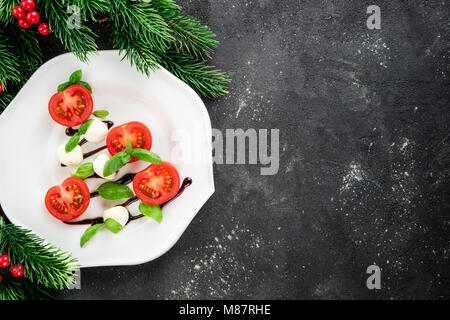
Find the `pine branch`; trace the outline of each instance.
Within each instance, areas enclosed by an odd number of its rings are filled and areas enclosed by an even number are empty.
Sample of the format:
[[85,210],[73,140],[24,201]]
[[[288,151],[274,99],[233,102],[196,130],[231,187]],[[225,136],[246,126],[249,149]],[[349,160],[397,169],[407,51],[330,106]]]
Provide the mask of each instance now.
[[[114,47],[120,50],[124,55],[139,71],[149,76],[151,72],[162,66],[185,82],[201,95],[208,97],[218,97],[227,93],[226,87],[230,80],[226,75],[213,67],[207,66],[205,61],[198,56],[209,55],[215,42],[209,39],[215,35],[211,33],[205,33],[203,39],[200,35],[208,28],[203,28],[196,22],[190,21],[192,27],[197,28],[191,33],[192,29],[183,29],[185,25],[179,28],[186,31],[182,34],[171,29],[170,32],[175,33],[176,37],[169,40],[163,47],[153,40],[148,38],[142,33],[145,28],[142,24],[149,20],[141,13],[136,21],[131,18],[137,11],[131,9],[127,11],[126,6],[127,0],[119,0],[111,2],[110,12],[113,23],[113,37]],[[152,5],[162,16],[178,22],[185,21],[186,17],[180,14],[180,8],[170,0],[152,0],[149,4],[145,3],[138,4],[148,9],[148,5]],[[156,30],[166,32],[164,25],[160,25]],[[134,21],[135,24],[131,25],[126,21]],[[187,36],[190,34],[196,34],[194,38]],[[166,24],[171,27],[171,21]]]
[[166,69],[193,88],[197,93],[205,97],[217,98],[228,93],[227,89],[227,85],[231,80],[227,75],[219,70],[215,69],[215,67],[207,65],[204,60],[194,59],[178,53],[176,52],[168,52],[166,56],[160,56],[158,62]]
[[0,282],[0,300],[37,300],[52,299],[56,295],[56,291],[45,287],[44,286],[35,284],[25,278],[17,278],[13,277],[8,267],[7,269],[1,269],[0,272],[2,276],[2,282]]
[[5,24],[13,23],[15,20],[14,16],[12,15],[12,11],[14,7],[18,5],[18,1],[12,0],[0,0],[0,23]]
[[150,4],[168,24],[172,31],[176,40],[174,44],[177,51],[179,53],[190,55],[195,58],[201,58],[204,56],[210,58],[214,49],[218,46],[219,42],[213,39],[217,36],[206,26],[203,25],[196,19],[181,12],[181,8],[171,0],[152,0]]
[[0,33],[0,80],[5,90],[7,87],[7,80],[12,82],[19,83],[23,80],[22,76],[20,72],[20,61],[19,57],[14,53],[15,49],[11,43],[9,37],[6,36],[2,30]]
[[15,25],[5,25],[0,31],[0,81],[5,89],[0,95],[0,113],[8,106],[14,97],[8,89],[9,84],[16,85],[13,87],[19,87],[25,83],[36,69],[42,64],[42,55],[38,41],[34,34],[21,29]]
[[175,40],[168,25],[155,10],[151,7],[149,3],[143,2],[131,2],[127,0],[116,0],[110,2],[110,15],[113,22],[113,29],[115,34],[121,33],[139,43],[146,43],[146,47],[155,51],[164,52],[169,48],[171,43]]
[[41,66],[42,62],[42,54],[39,46],[39,42],[34,33],[28,31],[15,26],[10,25],[5,27],[6,31],[10,36],[10,40],[13,45],[15,52],[20,58],[20,70],[22,73],[26,72],[26,79],[28,79],[32,72],[34,72],[37,68]]
[[[94,38],[96,36],[90,28],[81,23],[79,27],[73,28],[68,28],[68,21],[70,21],[70,15],[74,13],[68,13],[67,10],[69,6],[76,5],[80,0],[63,0],[59,1],[51,0],[45,0],[38,3],[40,8],[39,9],[48,20],[51,28],[55,35],[61,42],[67,50],[71,51],[77,58],[84,62],[88,62],[88,55],[93,52],[97,51],[97,45]],[[94,0],[98,5],[90,8],[101,7],[99,0]]]
[[0,252],[7,252],[12,264],[23,264],[25,268],[25,276],[28,280],[37,285],[42,285],[50,289],[62,290],[67,289],[69,284],[75,282],[71,275],[77,266],[73,264],[77,261],[71,258],[70,254],[64,252],[52,245],[44,242],[44,240],[31,233],[30,231],[11,224],[6,224],[2,218],[0,218]]
[[103,13],[108,12],[109,5],[109,1],[107,0],[74,0],[74,4],[78,6],[80,8],[81,14],[83,21],[88,21],[86,20],[90,19],[95,22],[95,15],[99,13]]
[[146,43],[141,40],[134,41],[127,33],[124,33],[117,30],[113,30],[113,39],[114,47],[120,50],[120,54],[124,53],[124,58],[127,58],[130,62],[132,66],[135,66],[138,71],[148,76],[149,76],[151,71],[159,69],[159,65],[155,62],[158,60],[158,56],[148,47]]
[[0,95],[0,114],[6,109],[11,102],[14,97],[13,95],[4,91]]

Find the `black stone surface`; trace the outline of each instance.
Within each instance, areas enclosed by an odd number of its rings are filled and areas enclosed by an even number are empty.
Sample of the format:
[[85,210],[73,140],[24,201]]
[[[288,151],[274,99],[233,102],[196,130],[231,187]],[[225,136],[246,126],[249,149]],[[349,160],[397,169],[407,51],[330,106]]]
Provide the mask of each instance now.
[[[200,212],[176,245],[166,254],[155,261],[139,266],[82,269],[81,290],[72,290],[60,299],[177,299],[181,298],[274,299],[437,299],[450,297],[450,216],[449,43],[449,5],[444,1],[359,1],[186,0],[177,2],[213,29],[221,42],[212,62],[230,74],[233,79],[228,97],[206,102],[214,127],[223,131],[228,128],[280,129],[280,170],[276,176],[260,176],[259,165],[215,165],[216,192]],[[375,263],[382,268],[382,290],[371,291],[366,288],[366,267]],[[380,5],[382,12],[382,30],[367,30],[366,10],[369,4]],[[61,53],[63,49],[51,36],[42,40],[46,60]],[[101,37],[101,48],[110,50],[109,24],[94,26]]]

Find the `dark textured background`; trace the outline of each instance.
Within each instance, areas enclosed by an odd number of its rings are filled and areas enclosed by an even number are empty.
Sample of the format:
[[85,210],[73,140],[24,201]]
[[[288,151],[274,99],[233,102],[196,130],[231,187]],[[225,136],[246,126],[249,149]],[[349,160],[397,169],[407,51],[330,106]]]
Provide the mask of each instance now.
[[[222,43],[216,52],[213,62],[233,77],[229,96],[215,101],[206,101],[214,128],[280,128],[281,171],[275,176],[261,176],[257,165],[215,165],[216,193],[204,207],[172,250],[156,261],[137,266],[86,269],[82,271],[82,290],[74,290],[60,298],[73,299],[274,298],[351,299],[370,298],[450,298],[450,205],[449,54],[449,7],[446,1],[361,1],[186,0],[177,2],[213,29]],[[366,289],[366,268],[374,262],[382,268],[382,289],[377,292]],[[366,28],[366,9],[369,4],[378,4],[382,10],[382,30],[372,32]],[[51,36],[41,42],[47,59],[62,53],[62,49]],[[94,27],[100,35],[101,48],[110,49],[109,24]]]

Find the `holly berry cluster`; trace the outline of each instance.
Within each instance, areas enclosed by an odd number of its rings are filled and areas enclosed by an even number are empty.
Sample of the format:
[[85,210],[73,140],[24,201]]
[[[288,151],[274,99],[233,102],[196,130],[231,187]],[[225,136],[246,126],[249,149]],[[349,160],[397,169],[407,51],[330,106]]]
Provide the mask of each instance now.
[[[23,276],[25,271],[25,269],[23,265],[21,264],[17,264],[11,267],[11,273],[14,277],[19,278]],[[5,254],[0,256],[0,268],[7,268],[10,266],[10,262],[9,258],[7,254]],[[0,282],[2,281],[2,277],[0,273]]]
[[[12,12],[14,16],[18,19],[18,23],[21,28],[26,29],[30,28],[32,24],[36,24],[40,21],[40,16],[38,12],[34,10],[35,8],[35,0],[21,0],[21,6],[15,6]],[[43,35],[49,35],[50,31],[48,23],[40,23],[38,27],[38,32]]]

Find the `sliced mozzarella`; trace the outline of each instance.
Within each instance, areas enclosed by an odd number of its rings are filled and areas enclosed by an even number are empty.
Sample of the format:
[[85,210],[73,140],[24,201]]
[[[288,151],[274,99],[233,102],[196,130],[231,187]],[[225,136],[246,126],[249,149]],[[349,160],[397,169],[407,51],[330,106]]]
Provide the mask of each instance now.
[[65,145],[61,145],[58,149],[57,151],[58,157],[61,163],[67,166],[68,166],[72,167],[77,166],[82,163],[83,159],[83,152],[81,147],[77,145],[74,150],[68,153],[66,153],[65,149]]
[[104,211],[103,218],[105,222],[108,218],[114,219],[116,221],[124,227],[128,221],[129,219],[129,214],[128,209],[122,206],[117,206],[111,208]]
[[110,158],[110,156],[106,154],[101,154],[97,156],[93,163],[93,168],[95,173],[101,177],[108,180],[114,180],[116,176],[116,172],[107,177],[104,177],[103,175],[103,171],[106,163]]
[[85,134],[84,138],[89,142],[98,143],[104,140],[106,137],[108,133],[108,128],[106,124],[100,120],[96,119],[94,119],[94,120],[90,125],[88,129]]

